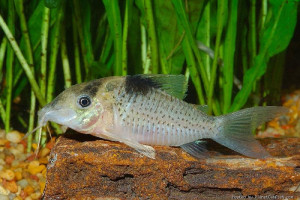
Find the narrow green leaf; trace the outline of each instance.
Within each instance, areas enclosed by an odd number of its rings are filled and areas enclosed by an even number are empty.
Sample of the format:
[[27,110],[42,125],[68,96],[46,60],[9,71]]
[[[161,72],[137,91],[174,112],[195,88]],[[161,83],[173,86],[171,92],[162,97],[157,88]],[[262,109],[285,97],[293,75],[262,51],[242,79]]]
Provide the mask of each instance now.
[[256,0],[253,0],[249,3],[251,4],[250,6],[249,29],[249,39],[248,50],[250,58],[249,61],[249,65],[252,66],[253,64],[254,59],[257,54],[257,41],[256,34],[257,36],[256,25]]
[[[4,56],[5,58],[5,53],[7,50],[7,39],[4,37],[1,42],[0,49],[0,72],[2,72],[3,68],[4,60],[5,62]],[[0,73],[0,82],[2,82],[3,75],[4,74]]]
[[1,119],[5,127],[6,117],[6,112],[3,104],[1,98],[0,99],[0,113]]
[[214,87],[217,74],[217,68],[219,52],[221,42],[221,38],[223,29],[223,25],[227,6],[227,0],[223,0],[218,2],[217,19],[217,32],[215,46],[214,53],[215,53],[212,65],[211,76],[209,84],[209,88],[207,96],[208,98],[208,104],[209,112],[212,111],[213,105],[213,99]]
[[92,63],[94,60],[92,39],[91,26],[91,4],[83,1],[79,1],[81,13],[82,21],[82,27],[79,27],[82,29],[83,33],[83,37],[86,50],[86,55],[89,62]]
[[103,46],[99,60],[99,62],[106,63],[107,63],[107,59],[108,59],[113,46],[113,35],[112,35],[110,30],[107,30]]
[[[76,18],[76,25],[79,37],[80,44],[81,48],[81,52],[83,57],[83,62],[86,75],[87,74],[89,74],[89,70],[90,64],[93,60],[88,59],[91,55],[91,51],[87,49],[90,48],[86,45],[90,42],[85,42],[88,41],[85,37],[85,33],[87,33],[87,31],[91,31],[89,29],[87,30],[83,30],[83,25],[84,27],[81,6],[81,1],[73,0],[74,9],[73,10],[74,15],[72,16]],[[84,29],[88,29],[86,28],[89,27],[90,27],[90,22],[88,22]],[[90,17],[90,14],[86,14],[88,15],[84,18]],[[85,1],[84,3],[86,3]]]
[[[208,2],[205,7],[204,10],[203,15],[200,19],[198,26],[196,35],[196,39],[204,44],[205,46],[209,47],[211,46],[210,42],[212,37],[213,39],[214,35],[211,35],[211,27],[212,19],[213,15],[211,15],[211,4],[212,3]],[[210,78],[211,71],[210,60],[211,59],[210,57],[207,53],[203,52],[200,52],[201,57],[203,61],[205,69],[207,73],[208,77],[209,80]]]
[[122,75],[126,75],[127,73],[127,61],[128,63],[127,58],[127,48],[128,36],[129,16],[130,12],[132,9],[133,4],[133,0],[128,0],[126,1],[125,10],[124,18],[123,29],[122,48]]
[[61,29],[61,57],[63,69],[65,84],[65,88],[67,88],[71,87],[72,83],[71,76],[70,66],[68,57],[67,53],[66,36],[65,29]]
[[49,103],[53,99],[55,87],[56,79],[57,58],[58,51],[60,44],[60,29],[62,28],[61,21],[63,17],[63,8],[57,8],[59,9],[57,17],[53,26],[50,33],[50,48],[49,69],[47,87],[47,96],[46,94],[47,103]]
[[48,41],[50,18],[50,9],[46,7],[44,7],[44,11],[42,24],[41,31],[41,56],[40,61],[41,65],[40,74],[39,79],[40,77],[40,88],[44,98],[46,98],[46,88],[47,64],[47,59],[48,53],[47,55],[48,47]]
[[156,32],[155,23],[153,15],[152,3],[151,0],[145,0],[144,3],[147,25],[148,38],[151,50],[151,56],[150,54],[151,62],[151,73],[155,74],[159,73],[158,46]]
[[114,71],[115,75],[122,75],[122,25],[120,13],[119,4],[118,0],[103,0],[107,14],[107,16],[111,32],[113,34],[114,38],[114,50],[115,56]]
[[[107,19],[107,15],[105,12],[99,21],[98,24],[98,26],[96,32],[96,36],[95,43],[94,41],[92,48],[93,46],[93,51],[96,52],[101,51],[100,47],[101,48],[103,46],[106,34],[108,30],[107,29],[107,23],[108,23]],[[99,56],[101,55],[95,55],[95,59],[99,59]]]
[[224,84],[223,88],[224,100],[224,104],[223,113],[227,113],[229,108],[230,108],[231,102],[232,93],[234,69],[234,59],[236,44],[237,25],[238,5],[238,0],[233,0],[230,2],[229,11],[229,18],[227,28],[224,45],[224,55],[223,59],[224,63],[223,69],[224,77]]
[[80,60],[79,46],[78,37],[78,32],[77,32],[75,19],[73,16],[72,20],[73,36],[74,53],[75,72],[76,78],[76,82],[77,84],[82,82],[82,76]]
[[[6,110],[5,119],[5,130],[7,134],[10,130],[11,110],[12,99],[13,81],[14,58],[14,54],[13,49],[10,45],[7,50],[6,61],[6,82],[7,86],[6,101],[6,105],[5,112]],[[9,1],[8,6],[8,27],[12,34],[14,35],[15,31],[15,12],[14,5],[13,1]]]

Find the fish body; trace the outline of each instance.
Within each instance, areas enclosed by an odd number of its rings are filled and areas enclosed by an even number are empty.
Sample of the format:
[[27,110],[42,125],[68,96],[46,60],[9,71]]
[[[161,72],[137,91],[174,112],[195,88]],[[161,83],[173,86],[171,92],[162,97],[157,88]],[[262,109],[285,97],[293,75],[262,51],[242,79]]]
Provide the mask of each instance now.
[[226,115],[216,117],[207,115],[204,111],[203,107],[190,104],[182,100],[184,98],[187,87],[184,75],[133,75],[135,76],[113,77],[109,77],[95,80],[70,87],[60,94],[54,100],[39,111],[39,127],[44,126],[48,121],[52,121],[75,130],[81,133],[93,135],[102,138],[122,142],[132,147],[141,153],[151,158],[155,158],[155,151],[150,145],[179,146],[189,153],[196,157],[201,158],[206,154],[205,144],[200,140],[204,138],[211,138],[221,144],[247,156],[259,158],[267,158],[269,155],[257,141],[253,137],[251,133],[254,128],[266,121],[270,120],[279,114],[287,112],[287,109],[280,107],[257,107],[246,109]]

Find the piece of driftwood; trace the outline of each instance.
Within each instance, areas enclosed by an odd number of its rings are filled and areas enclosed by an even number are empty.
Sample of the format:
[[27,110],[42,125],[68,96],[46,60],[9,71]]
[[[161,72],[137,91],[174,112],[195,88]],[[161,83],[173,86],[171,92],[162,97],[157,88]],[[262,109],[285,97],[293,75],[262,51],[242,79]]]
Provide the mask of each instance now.
[[103,140],[87,135],[79,134],[69,130],[66,135],[59,138],[57,143],[51,152],[47,175],[46,187],[43,195],[44,199],[173,199],[243,199],[247,198],[268,199],[297,199],[300,195],[300,138],[264,139],[260,140],[262,144],[274,157],[264,160],[247,158],[209,140],[208,147],[223,154],[212,153],[212,157],[201,160],[193,158],[180,148],[155,146],[157,159],[153,160],[143,156],[131,148],[121,143]]

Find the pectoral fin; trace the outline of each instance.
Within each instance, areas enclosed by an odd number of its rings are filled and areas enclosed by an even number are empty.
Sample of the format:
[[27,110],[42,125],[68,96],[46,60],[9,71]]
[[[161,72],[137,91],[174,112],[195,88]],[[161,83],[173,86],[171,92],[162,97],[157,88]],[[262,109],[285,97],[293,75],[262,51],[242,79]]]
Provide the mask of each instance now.
[[[156,155],[154,148],[150,146],[141,144],[135,141],[125,140],[122,142],[124,143],[129,146],[133,148],[140,153],[152,159],[155,159],[155,155]],[[119,141],[121,142],[123,141]]]

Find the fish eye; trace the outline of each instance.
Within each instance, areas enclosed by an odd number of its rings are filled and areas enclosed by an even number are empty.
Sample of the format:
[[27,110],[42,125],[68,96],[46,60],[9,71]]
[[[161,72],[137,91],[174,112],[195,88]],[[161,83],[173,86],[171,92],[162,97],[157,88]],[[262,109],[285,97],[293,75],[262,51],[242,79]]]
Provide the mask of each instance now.
[[78,104],[83,108],[87,108],[86,107],[90,106],[91,102],[91,100],[89,96],[83,95],[85,96],[80,96],[78,100]]

